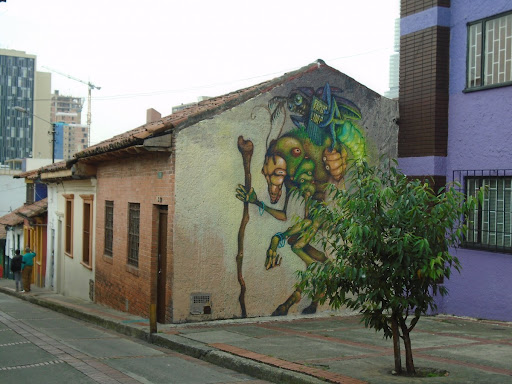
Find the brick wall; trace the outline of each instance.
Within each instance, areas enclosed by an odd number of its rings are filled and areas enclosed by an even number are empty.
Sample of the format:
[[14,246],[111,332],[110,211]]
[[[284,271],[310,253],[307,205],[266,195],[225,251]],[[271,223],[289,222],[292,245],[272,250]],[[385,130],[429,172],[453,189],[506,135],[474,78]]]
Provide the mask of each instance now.
[[[174,165],[173,156],[168,153],[159,153],[151,152],[98,164],[97,177],[98,181],[97,198],[96,253],[96,279],[95,284],[96,302],[127,312],[148,318],[151,295],[151,288],[156,281],[157,271],[158,205],[167,205],[169,210],[168,217],[167,251],[168,271],[167,276],[172,276],[172,221],[174,209]],[[127,264],[128,242],[128,203],[140,203],[139,261],[137,268]],[[113,238],[113,256],[104,255],[104,243],[105,203],[108,199],[114,203]],[[167,304],[166,320],[170,322],[171,316],[170,306],[171,292],[171,282],[169,278],[165,295]]]
[[401,17],[405,17],[410,15],[416,13],[423,11],[436,6],[445,7],[450,7],[450,0],[401,0]]
[[446,156],[447,150],[448,115],[449,61],[449,45],[450,33],[449,28],[436,26],[412,33],[401,37],[399,106],[400,110],[400,124],[398,150],[399,157],[438,156]]

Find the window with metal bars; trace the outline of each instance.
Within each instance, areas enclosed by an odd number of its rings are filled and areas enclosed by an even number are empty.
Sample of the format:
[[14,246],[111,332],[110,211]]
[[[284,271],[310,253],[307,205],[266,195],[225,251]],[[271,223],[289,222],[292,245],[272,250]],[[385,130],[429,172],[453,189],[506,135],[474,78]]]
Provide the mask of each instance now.
[[112,201],[105,201],[105,229],[104,250],[104,254],[109,256],[113,256],[113,224],[114,202]]
[[512,12],[508,12],[481,20],[468,24],[467,79],[466,89],[470,90],[505,85],[512,85]]
[[465,237],[464,246],[470,248],[476,248],[490,250],[498,252],[512,253],[512,170],[491,170],[487,171],[457,171],[464,180],[465,192],[467,196],[476,196],[479,189],[483,187],[484,193],[483,201],[478,203],[470,214],[468,222],[468,230]]
[[127,263],[133,266],[138,267],[139,255],[139,235],[140,213],[140,203],[129,203],[129,217],[128,240],[128,258]]

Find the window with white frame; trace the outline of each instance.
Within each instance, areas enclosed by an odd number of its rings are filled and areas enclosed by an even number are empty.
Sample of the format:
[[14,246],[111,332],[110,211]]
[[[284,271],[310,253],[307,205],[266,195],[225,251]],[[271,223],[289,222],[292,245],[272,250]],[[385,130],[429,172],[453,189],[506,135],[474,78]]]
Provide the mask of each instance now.
[[487,176],[483,177],[466,177],[466,192],[467,196],[476,196],[479,189],[483,187],[484,195],[483,202],[478,202],[473,210],[470,214],[468,225],[468,230],[465,242],[465,246],[492,250],[502,252],[512,253],[512,177],[492,176]]
[[467,90],[485,87],[504,85],[512,85],[512,12],[503,14],[473,22],[468,24],[468,42],[467,65],[467,82],[466,86]]

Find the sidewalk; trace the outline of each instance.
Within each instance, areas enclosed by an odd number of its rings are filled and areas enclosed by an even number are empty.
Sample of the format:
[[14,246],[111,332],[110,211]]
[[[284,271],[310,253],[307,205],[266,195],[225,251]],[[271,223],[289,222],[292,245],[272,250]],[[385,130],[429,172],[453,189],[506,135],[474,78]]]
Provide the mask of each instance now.
[[[9,294],[56,311],[199,358],[203,360],[245,373],[254,377],[278,383],[344,383],[348,384],[371,383],[381,384],[392,383],[512,383],[512,323],[440,316],[422,318],[412,334],[414,360],[417,368],[433,368],[449,371],[448,376],[416,378],[394,376],[390,373],[394,366],[392,342],[382,338],[382,334],[365,328],[360,324],[358,316],[335,316],[331,315],[272,317],[214,321],[205,323],[171,324],[158,324],[158,334],[149,335],[149,320],[92,303],[67,297],[33,286],[30,293],[18,293],[14,291],[14,280],[0,279],[0,293]],[[405,357],[402,362],[405,369]]]

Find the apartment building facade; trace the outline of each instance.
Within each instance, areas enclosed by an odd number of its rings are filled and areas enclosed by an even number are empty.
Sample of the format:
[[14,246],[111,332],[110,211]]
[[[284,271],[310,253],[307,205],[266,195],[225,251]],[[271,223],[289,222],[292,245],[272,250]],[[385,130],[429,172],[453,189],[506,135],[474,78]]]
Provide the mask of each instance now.
[[[30,157],[39,158],[51,158],[51,144],[48,139],[50,111],[51,77],[49,73],[36,71],[36,56],[20,51],[0,49],[0,163],[5,164],[10,160]],[[25,109],[26,113],[21,112],[14,107]]]
[[433,180],[436,188],[455,182],[459,183],[461,191],[473,196],[480,187],[486,188],[484,201],[476,207],[467,223],[469,227],[464,243],[454,252],[463,266],[460,274],[455,273],[445,284],[450,294],[438,302],[439,312],[481,318],[512,321],[512,281],[509,276],[512,269],[512,140],[511,130],[512,112],[510,105],[512,93],[512,2],[505,0],[495,0],[491,2],[436,0],[401,0],[400,80],[399,102],[400,110],[400,125],[398,151],[400,168],[409,176]]

